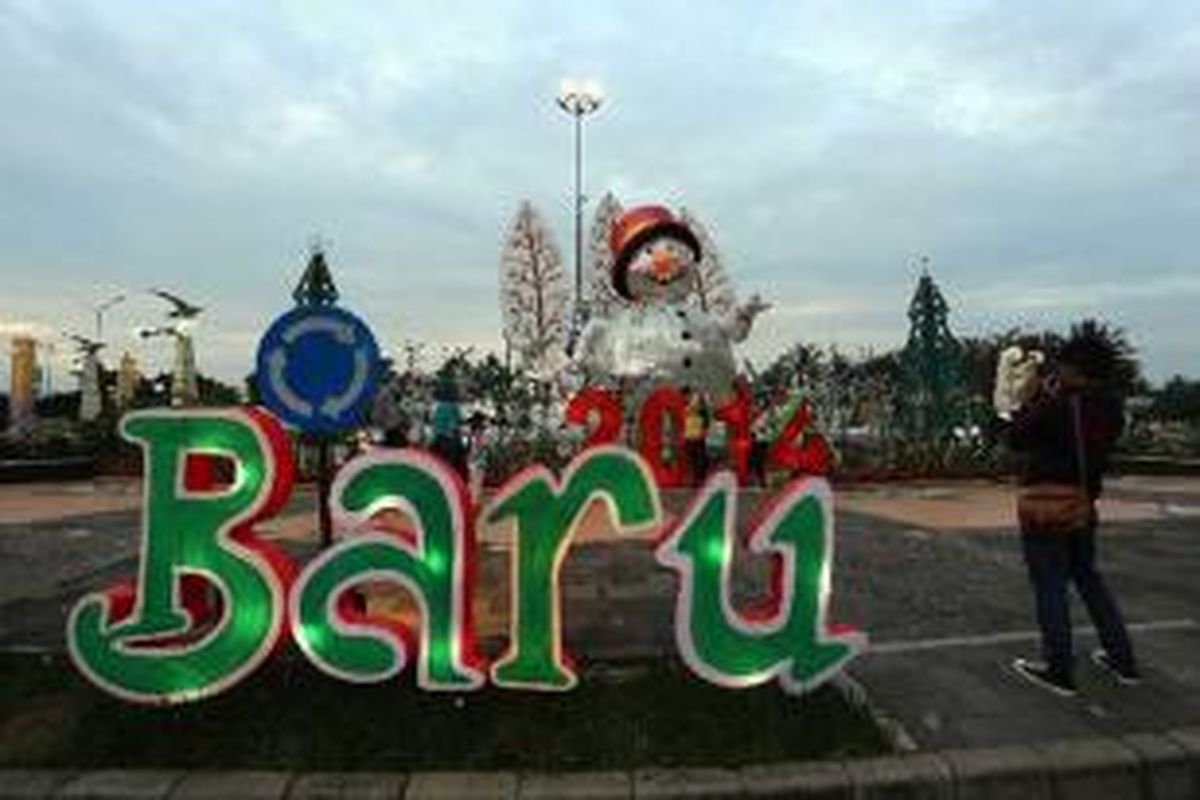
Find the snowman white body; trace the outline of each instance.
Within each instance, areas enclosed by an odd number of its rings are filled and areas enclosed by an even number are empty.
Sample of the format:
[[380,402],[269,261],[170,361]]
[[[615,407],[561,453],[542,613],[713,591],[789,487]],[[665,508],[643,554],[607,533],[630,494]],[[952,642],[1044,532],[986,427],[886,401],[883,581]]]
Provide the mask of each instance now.
[[581,334],[576,358],[588,382],[646,386],[664,383],[694,389],[718,403],[731,394],[737,372],[732,345],[747,338],[755,314],[765,307],[756,299],[724,318],[707,313],[691,301],[696,279],[695,256],[687,246],[669,237],[659,237],[642,244],[630,261],[628,283],[629,304],[589,321]]
[[736,368],[732,347],[734,327],[693,306],[683,303],[666,303],[651,305],[635,305],[617,309],[609,316],[590,321],[582,334],[580,359],[588,378],[602,381],[607,377],[617,380],[648,379],[653,382],[693,388],[715,399],[725,397],[732,389]]

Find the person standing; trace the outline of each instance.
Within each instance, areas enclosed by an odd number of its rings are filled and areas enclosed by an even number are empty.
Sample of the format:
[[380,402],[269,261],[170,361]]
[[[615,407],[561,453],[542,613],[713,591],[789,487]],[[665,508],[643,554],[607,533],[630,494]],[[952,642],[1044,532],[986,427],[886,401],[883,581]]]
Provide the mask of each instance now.
[[1067,592],[1069,585],[1075,586],[1099,634],[1101,648],[1092,654],[1092,660],[1121,684],[1135,684],[1140,678],[1136,658],[1119,606],[1096,565],[1096,505],[1111,452],[1124,428],[1123,402],[1112,386],[1123,354],[1100,327],[1087,323],[1072,330],[1047,378],[1030,383],[1012,420],[1007,434],[1011,447],[1025,456],[1019,482],[1018,509],[1023,553],[1034,593],[1037,621],[1040,629],[1043,661],[1019,658],[1012,665],[1017,674],[1036,685],[1064,697],[1075,694],[1073,642]]
[[450,379],[443,379],[435,390],[432,420],[433,438],[431,450],[457,472],[465,484],[467,480],[466,450],[463,442],[461,413],[459,403],[459,392],[456,383]]
[[482,411],[475,411],[468,420],[468,453],[467,457],[470,495],[477,504],[482,502],[489,450],[493,443],[494,436],[487,417]]
[[774,417],[772,402],[767,407],[756,411],[750,425],[751,441],[751,447],[749,455],[749,472],[751,477],[763,489],[768,488],[767,465],[769,452],[771,429]]

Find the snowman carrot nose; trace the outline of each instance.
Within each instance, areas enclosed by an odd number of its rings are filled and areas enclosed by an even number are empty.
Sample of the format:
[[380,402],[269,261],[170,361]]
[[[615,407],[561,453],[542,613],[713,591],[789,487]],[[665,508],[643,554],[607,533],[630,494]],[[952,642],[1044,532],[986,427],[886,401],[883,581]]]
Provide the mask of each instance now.
[[651,269],[652,277],[657,281],[661,283],[666,283],[674,278],[678,270],[678,263],[675,255],[668,250],[657,250],[652,257]]

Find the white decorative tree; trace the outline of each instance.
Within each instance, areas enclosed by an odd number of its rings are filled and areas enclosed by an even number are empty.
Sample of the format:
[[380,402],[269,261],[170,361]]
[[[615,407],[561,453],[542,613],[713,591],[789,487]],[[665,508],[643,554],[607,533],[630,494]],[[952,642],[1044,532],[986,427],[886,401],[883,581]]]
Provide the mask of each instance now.
[[562,366],[565,356],[565,330],[564,321],[568,298],[560,252],[544,222],[528,201],[523,201],[520,206],[506,240],[501,259],[500,300],[505,337],[519,357],[524,367],[538,377],[547,378]]
[[613,256],[610,244],[610,236],[613,224],[623,211],[622,206],[611,192],[606,192],[596,207],[589,235],[586,282],[585,292],[590,310],[593,314],[605,315],[615,307],[628,302],[613,289],[610,272]]
[[697,238],[702,250],[702,257],[698,267],[697,289],[696,296],[701,309],[715,316],[722,317],[733,313],[737,306],[737,298],[732,284],[726,272],[712,237],[703,223],[686,208],[681,208],[680,213],[680,220],[690,228]]

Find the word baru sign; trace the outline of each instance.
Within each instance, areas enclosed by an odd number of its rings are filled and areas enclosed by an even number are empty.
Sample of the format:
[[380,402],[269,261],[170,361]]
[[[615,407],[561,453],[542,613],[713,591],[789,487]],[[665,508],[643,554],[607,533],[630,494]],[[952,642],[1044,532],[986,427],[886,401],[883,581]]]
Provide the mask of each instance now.
[[[146,496],[139,570],[136,581],[83,597],[68,616],[67,636],[72,661],[91,682],[125,701],[175,704],[216,695],[249,675],[290,638],[318,669],[348,682],[367,683],[389,680],[415,662],[416,683],[425,690],[472,691],[490,683],[511,689],[568,690],[578,679],[562,643],[559,571],[583,515],[592,502],[602,501],[620,533],[661,530],[656,561],[678,577],[674,632],[682,658],[697,675],[718,685],[738,689],[776,680],[786,691],[803,693],[835,675],[867,645],[864,634],[826,622],[833,553],[833,504],[828,483],[816,476],[789,483],[751,525],[746,542],[750,552],[771,559],[775,567],[768,598],[754,613],[733,607],[731,577],[739,489],[732,472],[716,472],[695,496],[677,523],[666,526],[653,471],[640,455],[617,445],[588,447],[558,476],[538,465],[511,478],[482,509],[473,509],[457,474],[433,456],[417,449],[383,449],[352,459],[333,482],[331,502],[338,526],[356,532],[300,568],[254,532],[256,526],[282,509],[293,487],[293,461],[288,438],[277,418],[258,408],[137,411],[123,418],[122,435],[143,448]],[[471,620],[474,520],[509,526],[513,537],[510,578],[512,598],[507,650],[490,665],[476,651]],[[355,586],[390,582],[412,593],[420,618],[409,625],[369,614],[353,601]],[[218,457],[234,465],[232,483],[201,490],[186,483],[188,460]],[[385,529],[380,520],[398,510],[412,523],[401,532]],[[195,600],[219,595],[214,611]]]

